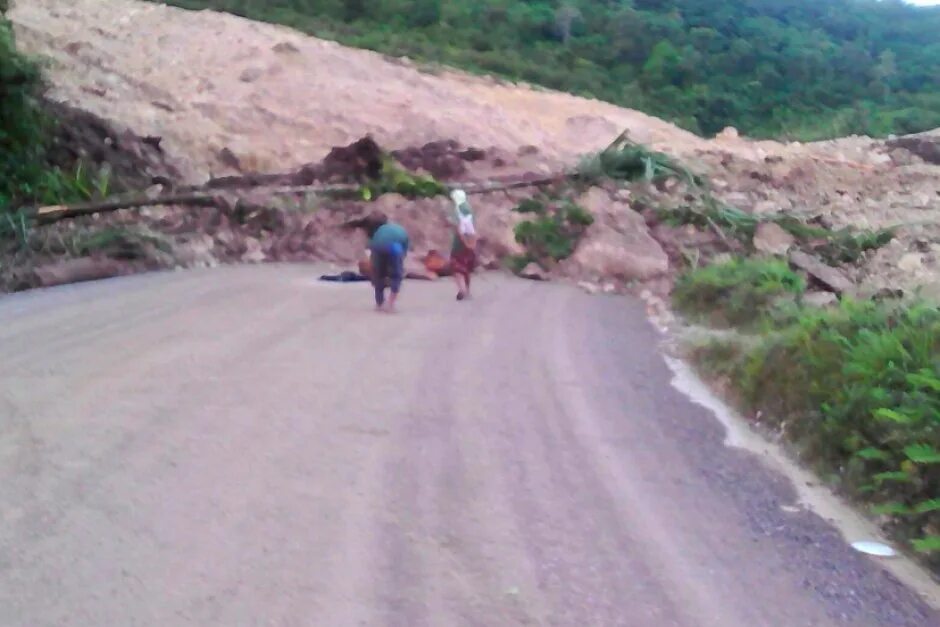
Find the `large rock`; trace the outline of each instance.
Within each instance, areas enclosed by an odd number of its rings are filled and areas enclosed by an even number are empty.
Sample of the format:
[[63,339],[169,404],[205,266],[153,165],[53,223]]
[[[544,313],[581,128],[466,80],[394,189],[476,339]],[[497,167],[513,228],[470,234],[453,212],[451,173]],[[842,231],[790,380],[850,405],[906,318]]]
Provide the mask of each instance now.
[[761,223],[757,228],[753,240],[754,248],[759,252],[772,255],[784,256],[795,243],[795,237],[788,232],[776,223],[769,222],[767,223]]
[[574,253],[563,265],[565,273],[580,278],[609,278],[629,281],[634,280],[648,280],[665,274],[669,268],[668,256],[656,240],[652,237],[642,216],[625,203],[613,201],[605,190],[593,187],[579,199],[578,203],[594,216],[595,222],[588,229]]

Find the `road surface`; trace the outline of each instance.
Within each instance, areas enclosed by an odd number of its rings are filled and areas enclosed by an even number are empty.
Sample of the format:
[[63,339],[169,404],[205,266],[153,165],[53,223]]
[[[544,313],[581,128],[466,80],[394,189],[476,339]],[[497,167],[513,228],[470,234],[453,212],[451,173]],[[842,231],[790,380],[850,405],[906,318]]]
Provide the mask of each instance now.
[[407,283],[397,317],[372,313],[368,286],[317,283],[312,268],[270,266],[152,275],[6,297],[0,306],[0,623],[19,626],[323,625],[480,626],[522,625],[727,627],[845,625],[937,626],[939,616],[870,559],[854,553],[823,519],[796,507],[793,487],[749,453],[723,446],[723,429],[712,416],[670,386],[671,374],[658,352],[659,339],[636,302],[549,285],[483,276],[474,302],[456,303],[450,284]]

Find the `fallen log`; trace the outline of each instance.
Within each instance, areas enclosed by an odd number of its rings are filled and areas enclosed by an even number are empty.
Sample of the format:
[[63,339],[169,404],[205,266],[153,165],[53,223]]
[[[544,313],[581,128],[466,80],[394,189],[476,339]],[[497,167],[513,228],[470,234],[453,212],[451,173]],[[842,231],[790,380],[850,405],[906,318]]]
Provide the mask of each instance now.
[[[27,214],[39,224],[48,224],[65,219],[126,209],[136,209],[144,207],[172,205],[207,206],[217,205],[224,192],[220,190],[214,193],[208,191],[183,193],[163,196],[151,197],[146,196],[118,198],[72,205],[57,205],[41,207]],[[565,175],[493,184],[482,184],[470,183],[449,185],[449,189],[463,189],[469,194],[482,194],[526,187],[535,187],[554,183]],[[264,190],[273,195],[283,195],[307,193],[322,194],[335,194],[355,192],[360,187],[349,184],[337,184],[328,186],[288,186],[271,188]],[[255,187],[255,191],[265,189]]]
[[462,189],[469,195],[475,195],[487,193],[504,191],[528,187],[538,187],[555,183],[570,177],[572,175],[564,174],[557,174],[552,176],[533,179],[491,184],[480,184],[468,183],[463,185],[459,184],[452,184],[447,186],[451,189]]
[[72,205],[57,205],[37,208],[33,216],[38,224],[49,224],[60,220],[116,210],[176,204],[185,205],[210,206],[216,203],[215,196],[206,194],[180,194],[153,198],[147,197],[140,197],[108,200]]

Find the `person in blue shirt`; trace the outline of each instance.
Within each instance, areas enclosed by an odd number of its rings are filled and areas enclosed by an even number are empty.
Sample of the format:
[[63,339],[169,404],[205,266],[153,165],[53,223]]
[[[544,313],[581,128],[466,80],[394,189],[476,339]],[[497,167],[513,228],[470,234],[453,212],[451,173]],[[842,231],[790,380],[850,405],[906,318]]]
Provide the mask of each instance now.
[[[404,273],[403,263],[409,248],[409,238],[406,230],[399,224],[392,222],[383,214],[376,213],[370,216],[368,231],[370,238],[369,243],[372,271],[372,278],[375,294],[376,310],[394,312]],[[391,290],[386,308],[385,293],[386,288]]]

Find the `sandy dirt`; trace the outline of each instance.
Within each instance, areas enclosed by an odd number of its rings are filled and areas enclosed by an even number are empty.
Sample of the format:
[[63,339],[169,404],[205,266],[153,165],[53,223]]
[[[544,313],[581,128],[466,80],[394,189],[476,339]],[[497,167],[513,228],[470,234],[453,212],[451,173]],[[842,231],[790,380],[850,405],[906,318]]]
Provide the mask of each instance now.
[[162,135],[171,153],[188,156],[185,170],[195,179],[205,178],[207,169],[222,167],[217,153],[227,147],[250,169],[277,170],[320,159],[332,146],[345,145],[369,132],[386,146],[403,147],[453,137],[467,145],[494,146],[513,151],[530,144],[541,148],[547,160],[569,160],[607,145],[622,129],[630,129],[636,140],[679,151],[703,147],[706,142],[665,122],[639,112],[565,94],[510,85],[451,71],[421,72],[410,63],[308,37],[291,30],[209,11],[193,12],[131,0],[32,0],[18,3],[11,15],[24,48],[51,58],[52,97],[81,104],[86,109],[145,134]]
[[853,552],[833,527],[803,508],[792,485],[745,451],[725,447],[725,431],[709,412],[671,387],[672,374],[656,351],[660,340],[635,301],[491,276],[480,277],[474,302],[457,304],[447,284],[408,283],[397,317],[371,313],[369,286],[317,283],[316,268],[265,266],[150,275],[12,296],[0,301],[0,602],[3,625],[595,625],[729,627],[935,625],[940,617],[871,560]]

